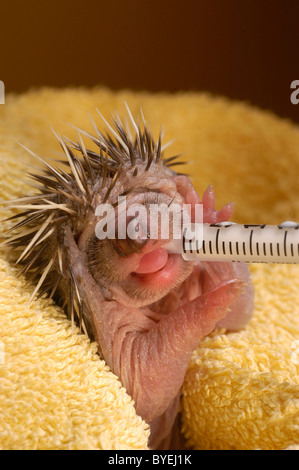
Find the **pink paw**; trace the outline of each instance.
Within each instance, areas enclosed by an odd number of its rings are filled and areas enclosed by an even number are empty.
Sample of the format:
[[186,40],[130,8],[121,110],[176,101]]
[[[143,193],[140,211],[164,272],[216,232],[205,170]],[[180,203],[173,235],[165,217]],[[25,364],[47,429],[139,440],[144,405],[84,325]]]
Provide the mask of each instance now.
[[234,202],[229,203],[219,210],[215,210],[215,194],[212,185],[209,185],[205,191],[203,195],[202,201],[203,207],[203,223],[217,223],[229,220],[232,215],[234,208]]

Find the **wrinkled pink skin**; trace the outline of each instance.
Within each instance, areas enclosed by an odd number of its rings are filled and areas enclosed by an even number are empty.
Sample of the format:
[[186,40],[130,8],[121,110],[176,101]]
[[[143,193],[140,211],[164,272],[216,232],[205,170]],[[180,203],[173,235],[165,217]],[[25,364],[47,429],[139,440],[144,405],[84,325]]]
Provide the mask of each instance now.
[[[136,412],[151,426],[151,436],[149,444],[151,448],[169,448],[173,425],[178,412],[180,391],[192,352],[197,346],[202,338],[210,333],[218,326],[234,330],[244,327],[250,319],[253,311],[253,288],[250,278],[248,266],[243,263],[219,262],[198,262],[194,264],[183,260],[180,255],[171,255],[173,260],[182,272],[180,284],[168,289],[165,295],[157,299],[154,294],[158,287],[155,283],[155,273],[144,277],[150,283],[149,292],[153,291],[153,301],[143,305],[140,299],[129,298],[120,291],[119,299],[115,300],[118,294],[117,282],[111,299],[107,300],[107,286],[100,286],[89,268],[85,242],[75,242],[70,229],[66,229],[65,238],[78,287],[85,306],[85,313],[93,326],[93,331],[104,359],[135,401]],[[233,210],[233,205],[229,204],[219,211],[214,209],[215,197],[212,187],[208,187],[203,196],[204,222],[215,223],[229,219]],[[177,191],[183,201],[193,204],[201,201],[188,178],[184,176],[176,176],[175,181]],[[139,271],[136,259],[141,260],[145,253],[157,248],[150,245],[140,252],[119,259],[118,269],[122,269],[121,262],[125,267],[132,261],[132,271]]]

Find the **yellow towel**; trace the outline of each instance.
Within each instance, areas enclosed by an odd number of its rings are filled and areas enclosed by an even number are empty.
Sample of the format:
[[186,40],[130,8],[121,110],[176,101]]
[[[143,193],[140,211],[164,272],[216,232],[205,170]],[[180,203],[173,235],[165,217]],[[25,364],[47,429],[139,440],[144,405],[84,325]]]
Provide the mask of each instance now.
[[[7,96],[5,105],[0,105],[0,199],[12,199],[31,192],[24,183],[14,178],[25,178],[23,163],[37,164],[35,160],[18,145],[17,140],[42,157],[57,158],[58,146],[49,125],[62,134],[73,137],[75,132],[66,121],[93,132],[88,113],[97,119],[96,106],[107,118],[114,110],[125,116],[124,99],[135,115],[141,107],[156,137],[162,124],[166,131],[164,141],[176,139],[167,155],[184,152],[184,159],[194,161],[185,169],[194,176],[194,184],[201,193],[212,182],[219,206],[232,200],[236,202],[234,221],[249,223],[279,223],[284,220],[299,220],[298,176],[299,162],[299,132],[295,125],[242,103],[195,93],[165,94],[134,93],[129,91],[113,92],[103,89],[52,90],[44,89],[17,96]],[[4,449],[146,449],[148,433],[147,425],[135,414],[132,402],[116,378],[96,355],[96,346],[72,327],[61,310],[45,298],[26,306],[34,286],[25,287],[23,278],[16,278],[16,269],[10,265],[2,247],[0,266],[0,378],[0,447]],[[295,448],[299,442],[299,280],[299,266],[252,265],[251,269],[256,291],[255,316],[246,329],[236,333],[215,332],[200,343],[192,358],[183,389],[182,412],[183,430],[190,446],[203,449],[258,448],[272,449]],[[1,217],[11,215],[13,211],[1,210]],[[2,224],[1,231],[11,223]]]

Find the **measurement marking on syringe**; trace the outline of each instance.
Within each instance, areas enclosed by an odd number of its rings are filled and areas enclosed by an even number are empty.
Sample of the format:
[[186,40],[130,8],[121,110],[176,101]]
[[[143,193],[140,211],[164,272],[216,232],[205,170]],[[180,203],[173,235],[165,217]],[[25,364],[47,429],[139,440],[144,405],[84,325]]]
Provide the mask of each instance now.
[[272,242],[270,242],[270,253],[272,257],[273,255],[273,249]]
[[212,247],[212,242],[210,239],[209,244],[209,250],[210,254],[213,254]]
[[217,230],[216,239],[216,253],[219,254],[219,250],[218,241],[220,229]]
[[232,243],[233,242],[229,241],[229,247],[230,255],[234,254],[232,252]]
[[186,240],[186,235],[187,229],[185,229],[183,235],[183,250],[185,254],[187,253]]
[[263,246],[263,251],[265,257],[266,255],[266,244],[264,241]]
[[252,248],[252,242],[253,230],[251,230],[250,234],[249,243],[249,247],[251,257],[253,255]]
[[290,245],[291,253],[292,258],[294,256],[293,243],[291,243]]
[[243,254],[246,255],[246,249],[245,242],[243,242]]
[[223,254],[225,255],[226,254],[225,243],[223,240],[222,244]]
[[259,257],[259,244],[260,243],[256,242],[256,248],[257,254]]
[[286,244],[287,234],[289,232],[285,231],[284,238],[284,255],[287,256],[287,246]]
[[278,242],[277,245],[277,255],[280,256],[280,247]]
[[236,242],[236,252],[238,256],[239,254],[239,244],[237,240]]

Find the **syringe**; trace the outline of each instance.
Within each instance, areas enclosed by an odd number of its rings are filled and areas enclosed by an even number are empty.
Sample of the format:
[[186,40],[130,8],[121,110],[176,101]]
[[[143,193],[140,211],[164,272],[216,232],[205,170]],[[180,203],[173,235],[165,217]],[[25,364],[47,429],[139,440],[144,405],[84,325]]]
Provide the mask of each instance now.
[[[182,239],[178,240],[173,240],[165,246],[169,252],[181,253],[183,258],[188,261],[192,260],[219,261],[235,261],[273,263],[299,263],[299,223],[288,221],[278,225],[262,225],[238,224],[230,222],[224,222],[216,224],[191,224],[188,228],[184,227]],[[192,229],[194,235],[191,235],[190,228]]]

